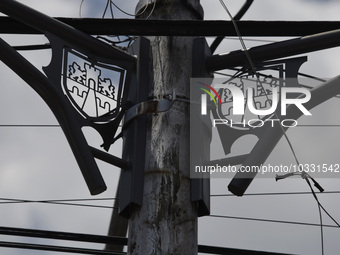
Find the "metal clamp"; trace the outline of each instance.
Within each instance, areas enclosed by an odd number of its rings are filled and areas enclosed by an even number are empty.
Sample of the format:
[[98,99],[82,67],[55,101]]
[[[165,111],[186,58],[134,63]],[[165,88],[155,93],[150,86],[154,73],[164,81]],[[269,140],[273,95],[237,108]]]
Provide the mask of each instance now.
[[152,113],[157,113],[164,112],[170,109],[176,99],[176,94],[175,90],[174,90],[172,95],[168,95],[168,96],[161,100],[152,100],[140,103],[135,105],[126,111],[124,119],[124,123],[123,126],[125,125],[133,119],[143,114]]

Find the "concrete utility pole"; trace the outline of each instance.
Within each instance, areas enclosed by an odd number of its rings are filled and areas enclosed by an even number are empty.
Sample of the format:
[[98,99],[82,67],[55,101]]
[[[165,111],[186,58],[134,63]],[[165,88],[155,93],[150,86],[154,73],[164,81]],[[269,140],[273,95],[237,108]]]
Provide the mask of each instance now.
[[[143,203],[141,207],[132,213],[129,224],[129,235],[128,248],[129,254],[197,254],[197,206],[191,202],[190,193],[189,150],[189,104],[185,102],[175,101],[172,107],[167,112],[151,115],[148,122]],[[171,95],[176,89],[176,96],[189,99],[192,58],[193,37],[163,37],[155,36],[148,38],[151,43],[153,71],[151,70],[150,98],[162,99],[167,95]],[[146,18],[153,9],[153,12],[149,19],[174,19],[179,20],[202,19],[203,13],[199,0],[142,0],[137,4],[136,13],[142,12],[148,3],[148,9],[138,18]]]

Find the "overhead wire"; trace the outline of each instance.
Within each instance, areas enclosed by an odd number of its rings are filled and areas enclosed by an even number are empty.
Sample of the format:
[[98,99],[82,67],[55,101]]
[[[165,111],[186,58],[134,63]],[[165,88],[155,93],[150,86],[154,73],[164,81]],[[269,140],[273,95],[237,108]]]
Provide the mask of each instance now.
[[82,16],[81,12],[82,6],[85,0],[81,0],[81,2],[79,8],[79,18],[83,17]]
[[315,184],[315,180],[308,175],[308,177],[306,178],[305,179],[309,187],[310,188],[314,198],[315,198],[316,201],[319,207],[320,208],[324,211],[331,220],[339,227],[340,227],[340,225],[330,214],[323,206],[320,202],[313,188],[310,183],[309,179],[308,178],[312,178],[311,179]]
[[[149,4],[149,0],[148,1],[147,3],[141,11],[141,12],[136,14],[130,13],[126,11],[121,8],[116,4],[115,4],[113,0],[107,0],[107,1],[102,18],[104,18],[107,11],[110,6],[110,9],[111,17],[114,18],[113,11],[112,5],[113,6],[117,9],[124,14],[128,16],[135,17],[141,16],[141,15],[145,13],[150,3]],[[152,13],[154,9],[155,4],[156,6],[156,1],[154,1]]]
[[[259,74],[256,70],[255,66],[246,46],[243,40],[242,36],[234,19],[229,10],[225,4],[223,0],[219,0],[219,1],[229,16],[234,26],[236,32],[239,38],[239,40],[243,49],[250,66],[251,70],[256,77],[257,77],[257,81],[260,85],[268,101],[270,100],[268,95],[262,83],[259,78]],[[295,151],[291,142],[286,133],[285,129],[281,126],[280,125],[283,134],[289,146],[297,165],[301,165],[300,164]],[[278,120],[279,118],[276,112],[273,113]]]
[[[117,200],[118,198],[111,197],[105,198],[84,198],[78,199],[80,198],[70,199],[60,199],[38,200],[30,200],[24,199],[8,198],[0,197],[0,204],[17,203],[55,203],[76,202],[98,201],[108,201]],[[275,196],[296,195],[309,195],[313,193],[311,192],[280,192],[276,193],[248,193],[244,194],[244,197],[265,196]],[[232,194],[213,194],[209,196],[212,197],[234,197],[234,195]],[[325,194],[340,194],[340,191],[326,191],[319,194]],[[87,206],[93,206],[88,204],[87,204]],[[80,204],[74,204],[78,206]],[[334,219],[332,220],[336,222]]]
[[[280,192],[276,193],[246,193],[243,195],[244,197],[249,196],[275,196],[292,195],[310,195],[313,193],[311,192]],[[235,195],[231,194],[213,194],[209,196],[212,197],[235,197]],[[321,193],[319,194],[340,194],[340,191],[325,191]]]
[[[246,46],[244,42],[241,34],[235,21],[233,17],[229,11],[223,0],[219,0],[222,6],[225,10],[229,16],[234,26],[236,32],[238,36],[243,49],[250,66],[252,72],[256,75],[257,79],[257,80],[262,88],[267,99],[269,101],[269,97],[260,80],[254,64]],[[313,195],[318,205],[321,233],[321,244],[322,254],[324,254],[324,245],[323,224],[321,210],[321,208],[325,209],[324,208],[320,203],[312,187],[311,186],[308,178],[312,179],[316,187],[318,187],[321,192],[323,192],[323,190],[319,184],[312,178],[306,173],[303,170],[299,169],[299,173],[300,172],[303,179],[305,179],[311,189]],[[281,125],[282,132],[284,136],[287,141],[295,160],[298,165],[299,166],[301,165],[300,164],[295,151],[290,140],[287,135],[285,130]],[[325,210],[326,212],[337,225],[336,227],[340,227],[340,226],[329,213]],[[275,117],[279,119],[277,114],[278,113],[274,112]]]
[[6,127],[4,128],[8,127],[13,128],[19,127],[30,128],[47,127],[54,127],[52,128],[58,127],[62,127],[58,124],[0,124],[0,127]]
[[[0,234],[10,236],[15,236],[32,238],[45,239],[59,240],[99,244],[107,244],[127,246],[129,238],[120,236],[108,236],[89,234],[66,232],[42,230],[21,228],[5,227],[0,226]],[[0,247],[5,247],[23,249],[42,250],[46,251],[65,252],[87,254],[93,254],[97,255],[102,254],[109,254],[113,255],[122,254],[127,254],[112,250],[97,250],[78,248],[70,247],[23,243],[11,242],[0,242]],[[197,245],[197,249],[199,253],[220,255],[235,254],[259,254],[258,251],[247,250],[230,248],[204,245]],[[281,255],[281,253],[261,252],[259,253],[271,255],[276,254]]]
[[312,193],[317,203],[318,207],[320,223],[320,227],[321,243],[321,254],[324,255],[324,240],[323,223],[321,209],[321,207],[318,199],[314,191],[313,187],[312,187],[308,178],[309,177],[305,178],[306,181],[311,190]]
[[[258,83],[259,83],[268,101],[270,100],[268,95],[261,81],[260,82],[258,71],[257,73],[256,68],[247,48],[243,40],[242,36],[234,19],[229,10],[225,4],[223,0],[219,0],[222,6],[225,10],[230,18],[237,34],[239,38],[239,40],[241,44],[245,54],[250,66],[251,70],[252,71],[254,75],[256,75]],[[281,126],[282,133],[286,140],[289,146],[297,165],[300,165],[297,155],[289,138],[286,133],[285,129]],[[279,118],[276,112],[273,113],[278,120]]]
[[[59,127],[59,125],[0,125],[1,126],[6,126],[29,127]],[[45,201],[25,201],[28,202],[47,203],[57,203],[58,201],[59,200],[52,201],[54,200],[47,200]],[[324,212],[325,210],[316,197],[317,203],[318,201],[319,210],[322,210],[319,208],[323,208]],[[113,2],[112,0],[109,1],[115,6],[115,7],[119,9]],[[321,222],[320,225],[322,229],[322,218],[320,220]],[[216,217],[218,216],[211,215],[211,217]],[[83,4],[84,0],[82,0],[81,5]],[[113,15],[112,8],[111,10],[111,14]],[[312,188],[311,187],[313,195],[314,193],[314,192]],[[153,9],[155,8],[155,4],[154,3]],[[83,205],[86,206],[93,206],[91,205]],[[79,207],[79,204],[72,204],[74,205],[78,205]],[[340,227],[338,223],[335,221],[339,227]],[[333,226],[327,226],[329,227],[335,227]],[[332,193],[330,192],[324,192],[327,193]],[[250,55],[249,58],[251,61]],[[211,195],[214,196],[218,196],[216,195]],[[244,47],[245,47],[244,43],[243,46]],[[248,194],[246,195],[250,195],[252,194]],[[25,49],[20,49],[23,50]],[[310,194],[312,193],[307,193]],[[112,208],[114,207],[109,207]],[[330,214],[329,216],[331,217]],[[224,216],[227,217],[229,216]],[[298,223],[293,223],[296,224]],[[19,45],[18,47],[20,47]],[[22,45],[21,47],[23,47]],[[254,193],[253,195],[255,195]],[[309,223],[308,225],[310,225]],[[326,226],[328,225],[324,225]]]
[[[240,220],[255,221],[272,223],[276,223],[289,224],[297,225],[312,226],[319,227],[322,225],[315,223],[298,222],[292,221],[287,221],[279,220],[267,219],[259,218],[247,217],[233,216],[221,215],[217,215],[211,214],[206,217],[219,218],[231,219]],[[338,226],[334,225],[323,224],[322,226],[324,227],[331,228],[338,228]]]
[[[118,10],[125,14],[129,16],[135,17],[141,15],[141,14],[136,15],[134,14],[129,13],[125,11],[118,6],[112,1],[114,0],[109,0],[111,3],[111,5],[115,6]],[[146,9],[145,7],[144,12]]]
[[50,251],[57,252],[70,253],[79,254],[100,255],[125,255],[128,253],[122,252],[110,251],[102,250],[90,249],[82,248],[68,247],[60,246],[48,245],[36,244],[28,243],[8,242],[0,241],[0,247],[14,248],[19,249],[26,249],[33,250]]
[[68,199],[48,200],[34,200],[20,199],[4,198],[0,198],[0,205],[5,204],[19,204],[32,203],[51,204],[58,205],[77,206],[94,208],[113,209],[117,209],[117,208],[113,206],[95,205],[91,204],[71,203],[69,202],[75,202],[94,201],[115,200],[118,198],[107,198],[87,199]]
[[[309,181],[307,182],[311,190],[311,192],[291,192],[271,193],[250,193],[242,195],[244,196],[265,196],[292,195],[308,195],[312,194],[316,200],[318,204],[319,208],[321,208],[328,216],[337,226],[338,227],[340,227],[340,225],[330,214],[323,206],[319,201],[316,194],[311,185]],[[234,197],[234,195],[232,194],[212,194],[214,195],[210,195],[210,197]],[[321,193],[319,194],[340,194],[340,191],[325,191]],[[321,226],[323,225],[321,224],[320,224]],[[321,221],[322,223],[322,218]]]
[[277,175],[276,180],[284,179],[288,177],[290,177],[294,175],[300,175],[302,179],[304,179],[307,183],[316,202],[317,202],[319,215],[320,225],[321,248],[322,254],[323,255],[324,255],[324,237],[323,226],[324,228],[323,222],[321,208],[324,211],[337,226],[335,227],[340,227],[340,225],[329,213],[322,205],[319,201],[319,200],[312,186],[311,185],[310,180],[312,180],[314,184],[315,187],[318,188],[321,193],[325,191],[324,190],[318,182],[306,172],[303,171],[299,173],[290,173],[280,176]]
[[[235,20],[240,20],[248,10],[252,4],[254,0],[246,0],[246,1],[239,11],[238,12],[233,18]],[[215,39],[211,45],[210,48],[212,55],[223,40],[225,36],[220,36],[216,38]]]
[[153,13],[155,9],[156,6],[156,2],[158,1],[155,0],[153,5],[152,9],[149,14],[146,18],[147,19],[149,19]]
[[[114,19],[114,16],[112,6],[113,6],[123,13],[129,16],[135,17],[139,17],[140,16],[146,12],[149,6],[149,0],[148,1],[146,5],[145,3],[144,9],[140,12],[136,14],[132,14],[125,11],[118,6],[112,1],[114,0],[107,0],[107,2],[102,18],[104,18],[108,8],[108,4],[110,6],[111,18]],[[128,42],[127,47],[123,48],[125,49],[129,48],[133,41],[135,41],[137,37],[135,36],[129,37],[131,36],[127,36],[127,39],[123,40],[122,41],[118,35],[117,34],[118,41],[115,41],[107,39],[108,38],[98,36],[97,38],[99,38],[106,41],[107,42],[112,43],[110,44],[115,45]],[[147,20],[151,16],[154,11],[156,5],[156,1],[154,1],[152,8],[150,12],[146,18]]]
[[104,19],[105,16],[108,8],[110,5],[111,18],[114,18],[113,10],[112,7],[111,2],[112,1],[108,0],[107,1],[104,11],[102,15],[102,19]]
[[[55,127],[60,128],[61,126],[57,124],[56,125],[50,124],[52,125],[46,124],[0,124],[0,128],[57,128]],[[329,128],[336,127],[334,128],[340,127],[340,124],[309,124],[303,125],[305,124],[300,124],[295,127],[331,127]],[[119,125],[120,128],[123,125]]]

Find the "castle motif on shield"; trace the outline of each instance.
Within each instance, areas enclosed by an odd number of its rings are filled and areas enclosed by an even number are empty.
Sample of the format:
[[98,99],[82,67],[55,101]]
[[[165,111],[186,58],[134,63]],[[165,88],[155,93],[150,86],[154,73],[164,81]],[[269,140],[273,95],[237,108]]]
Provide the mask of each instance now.
[[110,67],[93,65],[85,59],[78,55],[73,54],[73,52],[68,52],[68,58],[64,65],[64,88],[70,99],[73,103],[84,115],[96,118],[111,112],[120,107],[120,86],[122,74],[120,70]]
[[[254,92],[253,104],[255,108],[259,110],[263,109],[267,109],[271,107],[272,102],[271,98],[273,89],[274,88],[279,86],[278,79],[272,78],[265,78],[261,81],[252,79],[247,76],[245,77],[236,78],[228,83],[237,87],[242,90],[244,95],[247,96],[246,90],[251,88]],[[229,89],[225,88],[218,92],[221,96],[222,102],[222,112],[225,117],[232,115],[233,99],[232,94]],[[246,98],[245,105],[245,112],[247,112],[246,106],[248,98]]]

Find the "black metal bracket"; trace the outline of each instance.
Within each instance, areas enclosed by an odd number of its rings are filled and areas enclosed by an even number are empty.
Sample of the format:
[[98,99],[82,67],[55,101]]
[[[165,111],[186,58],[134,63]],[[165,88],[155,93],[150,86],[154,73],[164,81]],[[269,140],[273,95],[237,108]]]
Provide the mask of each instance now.
[[[253,61],[256,62],[266,61],[276,59],[293,56],[295,55],[308,53],[316,51],[340,46],[340,29],[330,31],[306,36],[299,38],[273,43],[263,45],[250,48],[248,51]],[[212,55],[206,59],[206,67],[211,72],[221,70],[232,67],[243,66],[248,63],[244,50],[235,50],[237,51],[232,51],[226,54]]]
[[[190,142],[191,152],[193,147],[200,148],[199,154],[194,157],[190,156],[190,165],[202,165],[203,162],[210,160],[210,152],[211,130],[211,125],[206,125],[205,122],[211,121],[207,115],[205,121],[198,121],[199,124],[194,127],[191,122],[190,127]],[[210,178],[205,178],[202,175],[202,178],[191,178],[191,201],[197,202],[198,216],[210,215]],[[194,40],[193,51],[194,52],[192,62],[192,78],[203,77],[211,77],[205,66],[205,59],[211,55],[209,47],[205,39],[203,38],[198,38]],[[200,116],[200,105],[198,104],[190,103],[190,114],[192,119],[195,116]],[[197,140],[198,136],[204,142],[204,146]]]
[[[143,114],[143,110],[138,111],[138,107],[130,107],[130,113],[126,113],[122,134],[123,136],[123,146],[122,159],[130,163],[121,173],[119,188],[119,214],[128,218],[133,210],[137,207],[141,206],[143,201],[144,180],[145,162],[146,136],[146,130],[148,122],[148,114]],[[150,62],[151,64],[150,58],[151,54],[150,43],[146,38],[140,37],[133,43],[129,49],[131,53],[138,56],[137,71],[132,78],[131,88],[128,95],[128,102],[130,105],[139,106],[145,104],[149,96],[149,82]],[[164,101],[162,109],[165,110],[169,105]],[[149,103],[150,105],[155,104],[157,109],[157,103]],[[138,112],[138,115],[132,114]],[[168,103],[171,102],[165,99]]]
[[[246,159],[243,164],[245,166],[259,166],[264,163],[277,144],[280,140],[283,135],[283,131],[281,126],[277,125],[272,128],[267,129],[263,137],[259,140]],[[310,90],[311,94],[311,100],[304,104],[307,110],[311,110],[313,108],[335,96],[340,93],[340,75]],[[238,196],[242,196],[257,174],[257,172],[247,173],[238,172],[230,183],[228,187],[230,191],[234,194]],[[286,118],[292,119],[296,120],[302,116],[302,112],[297,109],[293,107],[288,107],[287,110]],[[288,127],[284,127],[284,131],[288,129]]]
[[[15,72],[37,92],[50,108],[61,126],[70,145],[91,194],[98,194],[106,190],[106,186],[94,158],[96,157],[124,168],[128,167],[127,161],[118,158],[89,146],[81,129],[86,125],[95,128],[102,136],[104,149],[108,150],[111,144],[116,140],[115,133],[125,112],[126,102],[126,95],[136,66],[136,57],[102,42],[84,33],[15,1],[9,0],[2,0],[0,4],[0,11],[18,20],[43,32],[51,42],[52,48],[52,59],[50,65],[44,68],[47,77],[36,68],[4,41],[0,38],[0,59]],[[84,110],[85,103],[79,104],[79,98],[83,98],[86,93],[86,100],[92,97],[95,111],[91,113]],[[117,73],[117,85],[113,84],[112,80],[103,75],[101,68]],[[105,102],[106,99],[112,101],[115,106],[110,109]],[[76,65],[69,65],[67,58],[74,58],[70,60]],[[76,59],[81,59],[83,66],[78,65]],[[108,110],[103,112],[99,112],[99,107]],[[71,82],[70,87],[66,82]]]

